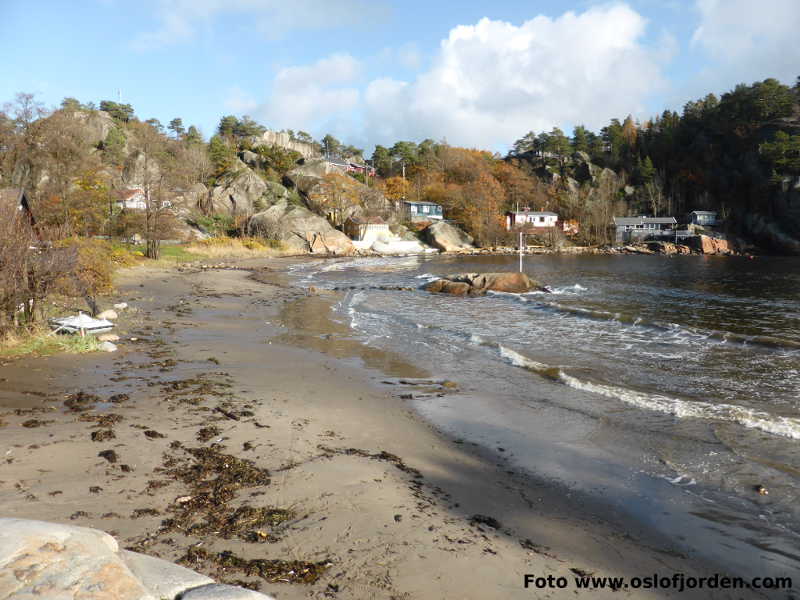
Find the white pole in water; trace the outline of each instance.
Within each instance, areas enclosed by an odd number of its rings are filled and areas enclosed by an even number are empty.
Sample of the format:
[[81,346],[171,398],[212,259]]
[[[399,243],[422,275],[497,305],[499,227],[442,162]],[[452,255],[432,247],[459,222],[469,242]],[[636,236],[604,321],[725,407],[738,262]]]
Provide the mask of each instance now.
[[523,234],[521,231],[519,234],[519,272],[522,273],[523,271],[523,251],[522,246],[523,238]]

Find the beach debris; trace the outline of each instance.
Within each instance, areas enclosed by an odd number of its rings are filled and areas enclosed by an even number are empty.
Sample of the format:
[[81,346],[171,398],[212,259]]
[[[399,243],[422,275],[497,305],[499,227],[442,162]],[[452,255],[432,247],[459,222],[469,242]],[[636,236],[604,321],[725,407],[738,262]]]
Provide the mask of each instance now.
[[110,429],[102,429],[91,432],[91,437],[92,441],[97,442],[101,442],[116,438],[115,433]]
[[76,316],[72,316],[53,319],[50,320],[50,325],[54,333],[60,332],[75,333],[82,335],[89,333],[97,334],[110,331],[115,326],[112,322],[104,318],[93,318],[81,312]]
[[394,517],[394,521],[398,523],[400,523],[402,520],[402,515],[398,514],[395,514]]
[[22,423],[22,426],[26,428],[36,428],[55,422],[51,420],[48,421],[36,419],[31,419]]
[[104,320],[115,320],[119,318],[117,312],[111,309],[109,309],[104,311],[97,315],[97,319]]
[[124,393],[119,393],[121,394],[116,394],[109,397],[108,401],[116,404],[128,401],[130,399],[129,395]]
[[79,420],[89,422],[94,422],[97,427],[112,427],[123,419],[121,415],[113,413],[108,413],[106,414],[83,414],[79,416]]
[[221,432],[219,428],[215,426],[209,426],[200,429],[197,433],[197,437],[198,441],[202,442],[206,442],[215,437],[219,435]]
[[768,489],[764,486],[760,484],[755,486],[754,485],[754,490],[760,495],[764,496],[769,494],[769,493]]
[[77,511],[68,517],[71,520],[75,520],[79,518],[86,518],[90,516],[86,511]]
[[114,352],[118,349],[116,345],[108,341],[104,341],[99,346],[100,350],[107,352]]
[[210,563],[222,568],[227,572],[238,571],[247,576],[252,577],[257,576],[270,583],[299,583],[310,584],[316,582],[325,571],[333,564],[329,561],[322,561],[315,563],[295,560],[265,559],[255,559],[249,560],[238,557],[228,550],[216,554],[209,552],[203,548],[191,547],[178,562],[191,568]]
[[470,519],[471,524],[475,525],[480,524],[499,530],[502,526],[498,520],[490,516],[478,514],[474,514]]
[[120,338],[118,335],[110,333],[104,333],[97,336],[98,341],[103,342],[116,342],[120,340]]
[[68,396],[64,403],[69,409],[75,412],[86,410],[88,410],[90,403],[95,403],[100,402],[100,398],[96,395],[84,392],[85,391],[78,391],[80,392]]
[[143,432],[145,436],[149,438],[150,439],[163,438],[167,437],[165,435],[158,432],[154,430],[150,429],[151,430],[146,430]]
[[97,494],[104,490],[103,489],[103,488],[99,486],[90,486],[89,491],[91,493]]
[[132,519],[137,519],[146,516],[159,516],[161,513],[157,509],[151,508],[141,508],[134,510],[130,517]]
[[116,463],[118,459],[117,453],[113,450],[105,450],[98,453],[98,456],[103,458],[110,463]]
[[122,303],[117,303],[113,305],[113,308],[117,310],[123,310],[127,308],[128,308],[128,304],[124,302],[120,302]]

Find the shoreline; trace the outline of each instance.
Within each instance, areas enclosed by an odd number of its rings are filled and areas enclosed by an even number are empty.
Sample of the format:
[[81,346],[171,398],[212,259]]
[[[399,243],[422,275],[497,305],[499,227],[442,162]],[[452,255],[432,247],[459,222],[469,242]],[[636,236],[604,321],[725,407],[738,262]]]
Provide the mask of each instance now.
[[[490,453],[446,437],[379,382],[387,378],[429,377],[396,355],[375,352],[348,338],[346,327],[331,320],[328,311],[336,295],[309,295],[277,271],[264,272],[269,283],[252,281],[244,270],[148,271],[141,269],[122,273],[118,293],[138,311],[123,316],[120,329],[129,329],[116,355],[31,359],[32,365],[9,364],[0,373],[19,398],[25,390],[32,413],[2,410],[3,434],[12,450],[0,486],[3,515],[52,520],[116,531],[122,544],[172,560],[195,561],[190,567],[231,582],[246,578],[234,564],[220,565],[213,553],[228,549],[247,560],[265,556],[327,564],[315,584],[261,584],[261,590],[281,598],[329,597],[348,598],[532,597],[522,584],[525,572],[574,578],[576,571],[633,577],[655,572],[712,573],[714,568],[660,547],[667,540],[640,538],[638,542],[604,522],[595,522],[592,508],[566,496],[564,491],[512,473]],[[224,506],[227,514],[250,505],[290,510],[293,516],[255,542],[235,537],[200,539],[179,528],[163,532],[163,519],[181,514],[179,498],[202,493],[185,482],[169,482],[158,469],[173,469],[191,460],[185,449],[215,447],[218,453],[248,460],[272,473],[270,485],[236,489]],[[101,397],[96,410],[63,411],[63,392],[76,393],[80,388]],[[672,592],[596,591],[591,597],[670,597]],[[91,441],[91,429],[113,431],[116,437],[104,443]],[[116,425],[97,427],[103,414],[123,417]],[[104,449],[116,450],[119,465],[96,456]],[[201,541],[210,554],[188,552]],[[19,427],[32,418],[46,423],[35,427]],[[267,261],[268,265],[286,265],[296,258]],[[114,516],[108,516],[109,498],[114,498]],[[34,386],[30,381],[31,369],[39,369]],[[129,399],[106,402],[122,393]]]

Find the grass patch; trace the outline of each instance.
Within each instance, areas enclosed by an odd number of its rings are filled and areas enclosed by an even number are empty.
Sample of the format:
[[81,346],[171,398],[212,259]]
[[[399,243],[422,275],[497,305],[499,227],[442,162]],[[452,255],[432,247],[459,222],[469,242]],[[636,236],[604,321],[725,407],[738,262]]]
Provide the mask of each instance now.
[[171,262],[189,262],[197,260],[199,258],[196,254],[189,252],[186,246],[178,245],[162,245],[160,248],[160,260]]
[[30,355],[37,356],[44,356],[63,353],[76,354],[100,351],[100,343],[95,336],[89,335],[82,337],[78,335],[51,335],[47,329],[36,329],[36,330],[8,335],[0,341],[0,358],[12,358]]
[[185,248],[196,259],[198,255],[209,258],[220,258],[224,257],[235,258],[243,258],[264,256],[269,257],[281,256],[287,253],[282,243],[276,240],[249,237],[235,238],[220,236],[197,241]]

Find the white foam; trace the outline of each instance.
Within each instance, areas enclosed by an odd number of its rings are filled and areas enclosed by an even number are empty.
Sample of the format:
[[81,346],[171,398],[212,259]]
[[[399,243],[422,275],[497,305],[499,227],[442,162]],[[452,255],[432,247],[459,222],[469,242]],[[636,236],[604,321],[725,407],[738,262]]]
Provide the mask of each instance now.
[[501,345],[500,344],[499,349],[500,355],[516,366],[537,371],[543,371],[548,369],[547,365],[534,361],[515,351]]
[[734,422],[743,426],[794,439],[800,439],[800,419],[775,415],[745,407],[726,404],[713,404],[705,402],[682,400],[662,395],[648,394],[625,388],[579,380],[572,376],[562,372],[559,377],[562,382],[571,387],[618,400],[637,407],[673,415],[680,418],[700,418]]

